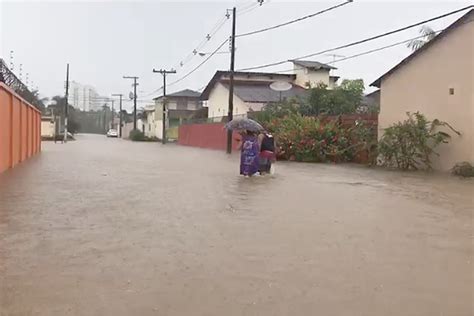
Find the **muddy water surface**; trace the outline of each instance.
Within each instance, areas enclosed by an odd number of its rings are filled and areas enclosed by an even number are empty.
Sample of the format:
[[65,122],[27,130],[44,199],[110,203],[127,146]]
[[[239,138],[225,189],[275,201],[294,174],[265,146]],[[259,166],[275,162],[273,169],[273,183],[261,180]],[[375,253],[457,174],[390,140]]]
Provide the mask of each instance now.
[[67,145],[45,143],[41,155],[0,176],[0,315],[354,315],[473,315],[473,272],[472,267],[474,182],[442,176],[389,172],[350,166],[344,166],[279,163],[276,176],[247,179],[239,178],[237,157],[228,158],[224,153],[167,145],[134,143],[97,136],[86,135]]

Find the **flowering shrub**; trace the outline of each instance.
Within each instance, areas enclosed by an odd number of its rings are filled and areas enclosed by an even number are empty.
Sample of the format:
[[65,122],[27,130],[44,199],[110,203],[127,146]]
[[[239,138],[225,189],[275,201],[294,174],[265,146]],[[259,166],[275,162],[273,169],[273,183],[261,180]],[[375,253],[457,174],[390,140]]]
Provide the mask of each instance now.
[[279,151],[278,155],[279,159],[309,162],[343,162],[352,161],[359,151],[366,149],[366,146],[359,142],[358,137],[360,130],[366,128],[362,124],[358,124],[348,127],[343,126],[336,121],[327,121],[319,119],[315,117],[307,117],[296,114],[291,114],[281,118],[274,118],[263,124],[268,130],[276,135]]

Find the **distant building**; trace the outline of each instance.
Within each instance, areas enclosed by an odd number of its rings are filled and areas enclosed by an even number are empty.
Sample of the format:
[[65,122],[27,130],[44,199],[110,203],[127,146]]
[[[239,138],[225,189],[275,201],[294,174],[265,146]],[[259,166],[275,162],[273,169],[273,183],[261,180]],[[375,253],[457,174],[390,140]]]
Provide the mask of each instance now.
[[68,102],[70,104],[75,108],[82,111],[92,111],[99,110],[101,106],[100,100],[99,99],[100,97],[95,88],[89,85],[83,85],[77,82],[73,81],[70,82]]
[[474,163],[474,37],[474,10],[471,10],[462,17],[441,32],[434,38],[403,60],[370,85],[380,88],[379,138],[383,135],[384,129],[407,118],[406,112],[419,112],[423,114],[430,120],[438,119],[447,122],[461,133],[460,137],[451,132],[452,138],[448,144],[442,144],[438,150],[439,156],[433,156],[433,168],[441,170],[450,170],[456,163],[466,161]]
[[[165,124],[168,132],[167,138],[172,139],[177,137],[177,128],[183,120],[190,119],[196,113],[202,109],[202,104],[200,101],[200,97],[201,93],[188,89],[187,89],[166,95],[166,102],[167,116]],[[146,118],[145,123],[145,135],[149,137],[156,137],[160,139],[162,138],[163,120],[163,95],[154,99],[155,105],[145,107]]]
[[[330,71],[337,68],[318,62],[294,60],[293,63],[294,67],[293,74],[272,73],[258,72],[234,72],[234,103],[233,116],[246,116],[248,112],[260,111],[268,104],[276,103],[284,99],[297,98],[303,98],[307,96],[307,88],[310,86],[314,87],[319,84],[324,84],[330,89],[334,88],[339,77],[329,75]],[[230,71],[217,71],[201,94],[201,100],[208,108],[208,114],[210,118],[219,118],[227,116],[229,99],[229,83]],[[279,92],[271,89],[270,85],[277,81],[288,82],[291,86],[290,90]]]
[[315,61],[295,60],[290,60],[293,64],[294,68],[293,72],[296,76],[294,83],[305,88],[308,84],[313,87],[319,84],[325,84],[329,89],[333,89],[336,85],[336,83],[339,78],[338,76],[330,76],[330,70],[334,70],[338,69],[332,66]]

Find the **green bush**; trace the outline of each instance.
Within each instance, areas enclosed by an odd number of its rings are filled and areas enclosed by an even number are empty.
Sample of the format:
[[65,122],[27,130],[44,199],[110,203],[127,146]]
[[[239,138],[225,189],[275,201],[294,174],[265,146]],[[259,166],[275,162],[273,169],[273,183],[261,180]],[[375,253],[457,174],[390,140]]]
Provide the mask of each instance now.
[[459,135],[460,133],[453,129],[448,123],[437,120],[428,121],[425,116],[418,112],[414,113],[407,113],[408,118],[404,122],[399,122],[386,129],[378,145],[379,158],[384,166],[393,167],[405,170],[432,169],[432,164],[431,157],[434,155],[439,155],[435,150],[440,144],[449,142],[451,136],[447,133],[437,129],[440,127],[446,127]]
[[129,135],[130,140],[135,141],[145,141],[146,139],[146,138],[143,132],[139,130],[132,130]]

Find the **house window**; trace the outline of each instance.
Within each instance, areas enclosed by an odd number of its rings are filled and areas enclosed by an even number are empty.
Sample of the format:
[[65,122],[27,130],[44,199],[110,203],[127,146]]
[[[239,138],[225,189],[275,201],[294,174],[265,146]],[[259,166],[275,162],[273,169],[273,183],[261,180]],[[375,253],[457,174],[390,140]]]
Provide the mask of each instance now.
[[449,88],[449,95],[454,95],[454,88]]

